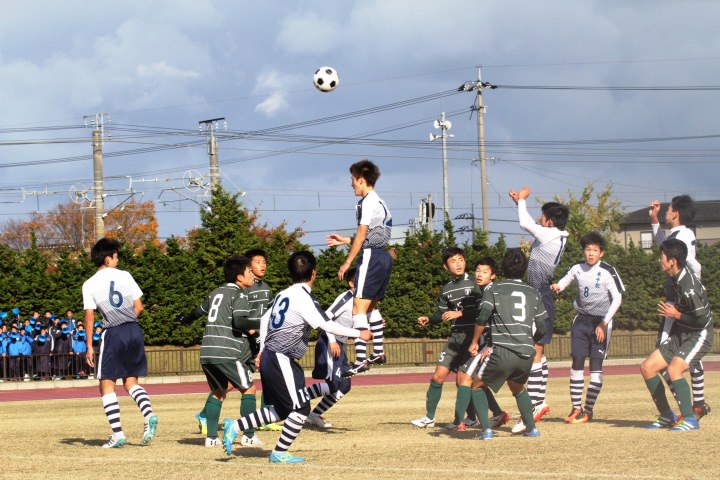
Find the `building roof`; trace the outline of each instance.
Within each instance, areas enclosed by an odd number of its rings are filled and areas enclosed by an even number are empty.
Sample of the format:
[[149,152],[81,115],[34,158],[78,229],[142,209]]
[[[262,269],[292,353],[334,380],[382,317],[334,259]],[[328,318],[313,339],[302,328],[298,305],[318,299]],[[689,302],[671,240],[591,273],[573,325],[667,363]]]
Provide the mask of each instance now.
[[[696,213],[692,225],[705,222],[716,222],[720,221],[720,200],[708,200],[704,201],[695,201]],[[633,225],[649,225],[648,207],[647,207],[628,213],[620,224],[621,227],[627,227]],[[667,207],[670,202],[661,203],[661,208],[658,216],[662,223]]]

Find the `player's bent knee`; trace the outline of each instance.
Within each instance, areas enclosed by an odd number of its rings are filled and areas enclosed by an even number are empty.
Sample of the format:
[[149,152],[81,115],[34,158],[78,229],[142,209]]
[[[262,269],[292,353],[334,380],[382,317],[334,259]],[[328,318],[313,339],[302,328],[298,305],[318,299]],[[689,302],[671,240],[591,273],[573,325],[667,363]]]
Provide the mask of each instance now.
[[308,404],[303,405],[294,411],[306,417],[308,416],[311,410],[309,402]]

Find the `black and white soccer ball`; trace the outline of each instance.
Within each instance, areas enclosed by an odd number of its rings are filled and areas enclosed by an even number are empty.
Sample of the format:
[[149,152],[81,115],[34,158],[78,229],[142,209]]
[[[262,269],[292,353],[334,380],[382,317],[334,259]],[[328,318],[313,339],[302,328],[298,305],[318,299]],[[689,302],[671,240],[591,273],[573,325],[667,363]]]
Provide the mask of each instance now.
[[337,72],[334,68],[327,66],[319,67],[313,76],[313,83],[316,88],[322,92],[329,92],[335,89],[339,84],[339,77]]

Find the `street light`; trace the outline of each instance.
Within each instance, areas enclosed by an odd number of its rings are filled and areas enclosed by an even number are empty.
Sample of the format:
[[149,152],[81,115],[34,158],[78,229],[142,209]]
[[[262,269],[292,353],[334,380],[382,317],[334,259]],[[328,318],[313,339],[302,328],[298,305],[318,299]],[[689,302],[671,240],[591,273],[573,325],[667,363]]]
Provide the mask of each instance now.
[[433,124],[436,129],[440,129],[441,133],[437,135],[430,133],[429,136],[430,141],[433,141],[439,138],[442,140],[443,172],[443,202],[444,200],[443,209],[444,213],[443,220],[444,222],[445,216],[449,214],[448,184],[447,163],[446,138],[455,136],[447,134],[447,130],[451,129],[452,125],[450,121],[445,119],[445,112],[441,112],[441,118],[435,120]]

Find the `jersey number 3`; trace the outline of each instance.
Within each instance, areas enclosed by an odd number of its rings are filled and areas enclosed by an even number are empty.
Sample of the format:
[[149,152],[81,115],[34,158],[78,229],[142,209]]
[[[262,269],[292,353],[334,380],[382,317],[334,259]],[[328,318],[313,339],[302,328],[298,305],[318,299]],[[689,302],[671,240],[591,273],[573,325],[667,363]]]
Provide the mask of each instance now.
[[285,315],[289,308],[289,297],[283,297],[278,304],[278,308],[271,315],[271,323],[273,328],[278,329],[284,324],[285,320]]
[[520,322],[524,321],[526,318],[526,298],[524,293],[515,291],[510,295],[513,297],[518,297],[519,301],[513,304],[514,311],[520,312],[517,315],[513,312],[513,319]]

